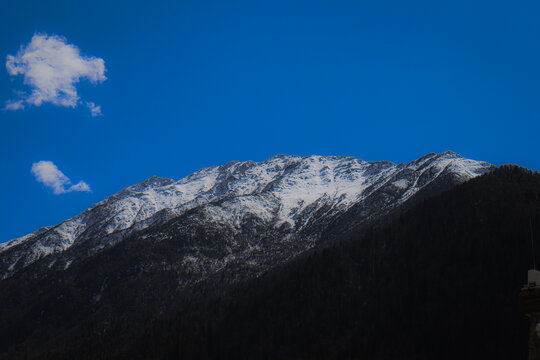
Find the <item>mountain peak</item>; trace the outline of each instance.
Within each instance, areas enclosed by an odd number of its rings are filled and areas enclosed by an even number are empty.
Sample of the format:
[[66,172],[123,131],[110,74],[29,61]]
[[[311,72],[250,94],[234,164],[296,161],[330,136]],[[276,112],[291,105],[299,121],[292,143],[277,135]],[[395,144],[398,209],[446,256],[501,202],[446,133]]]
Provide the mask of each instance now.
[[464,157],[460,155],[453,151],[449,150],[442,152],[438,154],[437,153],[437,157],[454,158],[462,158]]
[[144,185],[150,185],[161,186],[169,184],[173,182],[174,182],[174,180],[170,178],[165,178],[154,175],[154,176],[151,177],[139,184]]
[[142,191],[146,188],[153,187],[165,186],[174,183],[174,180],[170,178],[165,178],[157,176],[154,175],[140,183],[128,187],[129,190],[136,191]]

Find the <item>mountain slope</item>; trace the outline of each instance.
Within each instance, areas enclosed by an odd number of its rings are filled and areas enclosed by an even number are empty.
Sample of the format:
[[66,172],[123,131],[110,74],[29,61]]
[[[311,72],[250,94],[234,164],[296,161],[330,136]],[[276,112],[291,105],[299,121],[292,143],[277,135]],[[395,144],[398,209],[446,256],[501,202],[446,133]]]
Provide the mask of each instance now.
[[[200,304],[187,306],[149,326],[123,353],[135,359],[153,355],[157,358],[210,359],[449,359],[527,359],[528,321],[518,310],[518,293],[532,264],[531,236],[540,234],[540,175],[518,167],[503,167],[418,204],[389,223],[366,232],[351,231],[329,248],[309,252],[257,279],[250,280],[226,292],[213,290],[210,284],[201,290]],[[540,256],[540,249],[536,248],[536,257]]]
[[179,181],[154,177],[124,190],[99,203],[79,216],[4,245],[0,257],[4,278],[0,282],[0,353],[6,358],[15,358],[31,349],[33,354],[72,349],[122,343],[129,344],[142,328],[164,314],[192,307],[205,304],[205,284],[211,284],[212,291],[226,291],[237,283],[258,276],[311,249],[328,245],[347,230],[371,224],[426,197],[447,189],[493,168],[490,164],[466,159],[452,152],[429,154],[406,165],[383,162],[371,163],[351,158],[278,156],[261,163],[232,163],[219,167],[204,169]]
[[[466,159],[452,152],[438,154],[431,153],[406,165],[387,162],[368,162],[350,157],[292,156],[277,156],[260,163],[247,162],[231,162],[225,165],[203,169],[178,181],[164,178],[153,177],[139,184],[127,188],[95,205],[81,214],[56,226],[43,228],[33,233],[0,245],[0,277],[6,278],[43,258],[49,259],[48,267],[67,267],[79,257],[67,255],[66,250],[73,248],[72,254],[93,254],[126,238],[131,233],[181,217],[191,222],[210,223],[227,231],[232,238],[243,233],[247,224],[255,223],[272,237],[288,242],[295,241],[296,253],[312,247],[319,241],[322,231],[341,215],[348,212],[364,223],[383,216],[419,195],[435,193],[490,170],[491,164]],[[256,253],[259,244],[243,244]],[[193,213],[200,217],[194,220]],[[279,240],[275,245],[280,248]]]
[[[537,245],[540,232],[540,175],[517,167],[501,167],[492,173],[479,177],[420,203],[390,222],[367,232],[352,231],[328,248],[307,253],[282,267],[271,270],[261,278],[249,281],[225,296],[218,293],[212,296],[197,321],[206,325],[201,329],[189,321],[182,320],[183,312],[164,318],[159,326],[149,327],[143,336],[155,339],[153,344],[145,344],[150,354],[155,347],[168,346],[162,358],[178,356],[182,358],[243,359],[360,359],[527,359],[528,322],[518,309],[518,294],[533,263],[531,235]],[[185,340],[180,334],[195,328],[198,334]],[[535,246],[535,257],[539,259],[540,249]],[[200,344],[213,344],[205,348]]]
[[[354,229],[335,240],[332,246],[308,251],[284,265],[276,265],[262,276],[233,281],[230,276],[213,276],[180,288],[178,271],[171,266],[181,255],[176,249],[184,243],[182,236],[155,241],[170,230],[174,221],[133,234],[121,242],[77,262],[64,271],[46,274],[45,278],[36,278],[30,267],[19,275],[0,282],[0,359],[171,359],[326,359],[463,358],[524,359],[527,346],[527,322],[517,309],[517,296],[531,262],[530,235],[540,233],[540,177],[522,169],[504,167],[417,204],[391,221],[366,232]],[[199,241],[212,243],[210,233],[200,233]],[[155,261],[167,265],[162,267],[148,266]]]

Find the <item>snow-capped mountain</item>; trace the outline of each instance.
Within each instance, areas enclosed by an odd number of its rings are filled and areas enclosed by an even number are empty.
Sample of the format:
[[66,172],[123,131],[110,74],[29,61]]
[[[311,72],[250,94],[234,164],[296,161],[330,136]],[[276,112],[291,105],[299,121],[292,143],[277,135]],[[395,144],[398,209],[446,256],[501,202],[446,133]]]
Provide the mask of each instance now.
[[[284,245],[288,250],[279,259],[289,258],[316,245],[322,233],[348,213],[355,213],[356,220],[346,226],[374,219],[389,213],[422,193],[439,191],[477,176],[494,168],[490,164],[464,158],[452,151],[439,154],[431,153],[407,164],[396,164],[386,161],[370,162],[350,157],[298,156],[279,155],[262,162],[234,161],[221,166],[205,168],[177,181],[168,178],[152,177],[141,183],[129,187],[96,204],[81,214],[52,227],[45,227],[25,236],[0,244],[0,277],[5,278],[40,260],[52,267],[68,268],[77,258],[76,253],[92,254],[137,234],[141,236],[159,236],[149,230],[168,224],[174,224],[174,232],[163,235],[160,240],[176,236],[191,237],[189,249],[180,260],[183,265],[200,267],[204,264],[209,265],[204,269],[222,269],[230,260],[257,263],[277,260],[267,252],[281,253]],[[197,232],[193,230],[193,223],[202,227],[219,229],[225,253],[210,260],[197,244]]]

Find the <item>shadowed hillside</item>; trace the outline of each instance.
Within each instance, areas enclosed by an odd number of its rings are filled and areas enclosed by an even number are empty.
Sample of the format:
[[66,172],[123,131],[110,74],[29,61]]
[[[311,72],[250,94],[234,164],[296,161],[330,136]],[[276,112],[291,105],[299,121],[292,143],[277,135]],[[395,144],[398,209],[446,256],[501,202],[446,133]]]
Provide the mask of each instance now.
[[165,320],[146,335],[166,347],[161,339],[169,339],[169,353],[185,358],[312,359],[383,359],[408,358],[412,359],[457,358],[525,359],[527,347],[527,320],[519,313],[517,302],[520,287],[526,280],[526,270],[532,266],[531,233],[540,234],[540,176],[522,168],[502,167],[493,172],[423,202],[397,218],[390,224],[359,234],[352,233],[340,243],[327,249],[314,252],[247,284],[229,297],[207,302],[198,331],[191,337],[186,337],[181,315]]
[[[305,253],[298,258],[253,280],[231,284],[218,275],[189,288],[175,291],[175,272],[164,270],[126,274],[126,263],[155,257],[166,258],[170,249],[158,243],[141,253],[136,251],[143,240],[127,241],[112,248],[93,263],[91,258],[73,273],[84,275],[54,279],[37,290],[30,281],[14,290],[7,288],[17,280],[3,281],[1,343],[5,359],[168,359],[172,358],[191,359],[453,359],[457,358],[526,359],[528,324],[517,308],[517,294],[532,264],[531,233],[540,235],[540,175],[518,167],[501,167],[488,175],[484,175],[437,196],[423,201],[386,224],[364,231],[352,231],[329,247]],[[90,296],[83,291],[101,286],[111,289],[92,305],[80,299]],[[34,335],[22,343],[18,335],[29,332],[27,318],[38,319]],[[39,322],[42,308],[50,311],[46,322]],[[102,272],[116,275],[104,281],[98,276]],[[114,268],[124,269],[122,274],[115,274]],[[18,348],[9,345],[20,342]]]

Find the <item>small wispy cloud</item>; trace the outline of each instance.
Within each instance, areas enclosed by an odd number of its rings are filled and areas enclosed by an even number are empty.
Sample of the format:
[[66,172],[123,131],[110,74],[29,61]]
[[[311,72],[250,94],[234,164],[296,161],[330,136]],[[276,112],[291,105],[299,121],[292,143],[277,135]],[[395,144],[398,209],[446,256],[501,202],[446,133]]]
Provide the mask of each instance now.
[[94,102],[86,102],[86,104],[91,113],[92,118],[93,117],[102,116],[101,106],[96,105]]
[[10,100],[6,102],[4,109],[7,110],[17,110],[24,109],[25,106],[24,105],[22,100],[14,101]]
[[92,191],[86,182],[81,181],[74,185],[71,185],[71,180],[60,171],[52,161],[40,161],[33,164],[31,171],[36,178],[36,180],[53,189],[54,193],[58,195],[61,194],[75,191],[84,192]]
[[[16,55],[7,55],[6,68],[11,76],[24,75],[24,84],[30,86],[30,92],[19,93],[19,99],[9,100],[5,103],[4,110],[18,110],[23,109],[27,106],[41,106],[44,102],[64,107],[76,107],[80,100],[75,85],[82,79],[87,79],[93,83],[106,81],[104,60],[100,58],[82,56],[78,47],[68,43],[64,37],[44,34],[35,34],[27,46],[22,46]],[[94,106],[90,108],[92,115],[101,113],[99,106]]]

